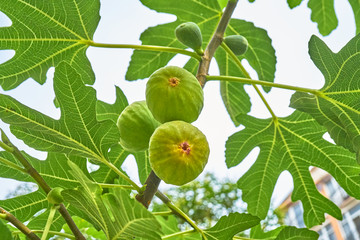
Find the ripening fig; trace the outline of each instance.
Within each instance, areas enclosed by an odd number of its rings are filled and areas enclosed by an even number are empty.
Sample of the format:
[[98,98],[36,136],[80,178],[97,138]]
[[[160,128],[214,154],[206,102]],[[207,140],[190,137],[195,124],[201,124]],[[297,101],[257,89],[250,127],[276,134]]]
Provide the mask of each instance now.
[[206,137],[199,129],[189,123],[181,121],[171,121],[163,124],[156,129],[150,140],[149,149],[149,157],[151,166],[156,175],[166,183],[180,186],[194,180],[203,170],[208,160],[210,149]]
[[64,200],[63,195],[62,197],[61,193],[63,190],[63,188],[57,187],[56,187],[52,189],[51,190],[47,195],[47,199],[49,203],[54,204],[61,204]]
[[233,51],[235,55],[241,55],[245,53],[247,51],[248,47],[248,42],[246,38],[241,35],[232,35],[224,38],[224,40],[223,40],[229,48]]
[[117,124],[118,128],[120,132],[120,143],[122,147],[126,150],[130,152],[145,151],[148,147],[150,138],[154,131],[160,124],[159,122],[155,120],[152,114],[148,108],[145,101],[138,101],[132,103],[123,110],[118,119]]
[[179,120],[185,121],[191,123],[197,119],[203,107],[203,91],[197,79],[193,74],[182,68],[174,66],[166,66],[155,71],[150,77],[146,86],[146,102],[155,119],[162,123],[170,121]]
[[191,48],[197,53],[200,55],[204,54],[203,53],[202,46],[202,36],[201,31],[197,24],[193,22],[187,22],[179,25],[175,30],[175,34],[178,40],[185,45]]

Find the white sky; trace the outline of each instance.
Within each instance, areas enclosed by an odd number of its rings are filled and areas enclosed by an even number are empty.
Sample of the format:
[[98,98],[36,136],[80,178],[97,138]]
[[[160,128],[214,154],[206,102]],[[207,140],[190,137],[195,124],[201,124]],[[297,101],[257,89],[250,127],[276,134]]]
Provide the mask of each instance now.
[[[232,17],[254,22],[255,26],[263,28],[268,31],[277,55],[277,67],[275,82],[311,88],[321,88],[324,78],[311,61],[308,54],[308,42],[312,34],[317,35],[323,39],[333,51],[338,52],[355,34],[355,24],[353,14],[347,0],[335,0],[335,7],[339,22],[339,26],[327,37],[322,37],[318,32],[316,24],[310,21],[310,10],[306,7],[307,1],[291,11],[288,7],[285,0],[280,1],[258,0],[251,4],[246,0],[240,0]],[[230,169],[226,169],[224,154],[226,138],[241,128],[236,129],[227,114],[220,96],[218,82],[209,82],[205,88],[205,105],[202,113],[194,125],[204,132],[208,139],[211,151],[209,162],[204,171],[213,171],[221,178],[226,176],[236,181],[251,165],[255,160],[258,153],[257,148],[239,165]],[[155,12],[141,5],[140,1],[128,0],[103,0],[101,8],[101,20],[93,41],[107,43],[119,43],[140,44],[139,36],[147,27],[174,21],[175,16]],[[125,81],[124,78],[132,50],[114,49],[88,48],[87,54],[93,66],[97,79],[95,85],[97,92],[98,99],[111,103],[115,101],[115,90],[114,85],[118,85],[125,93],[129,102],[145,99],[145,79],[132,82]],[[14,90],[5,92],[0,89],[0,93],[6,93],[29,106],[56,118],[60,116],[59,111],[52,105],[53,97],[52,82],[51,77],[54,71],[50,70],[48,81],[42,86],[31,80],[26,81]],[[293,92],[274,88],[270,93],[264,95],[278,116],[288,116],[293,110],[288,107],[290,97]],[[292,181],[289,173],[283,173],[277,184],[274,196],[276,204],[288,194],[292,187]],[[253,104],[250,114],[257,117],[266,118],[270,116],[264,105],[251,87],[247,85],[246,90],[250,94]],[[0,199],[16,185],[15,181],[0,179]],[[21,142],[11,138],[14,143],[20,148],[35,156],[44,159],[46,155],[30,149]],[[129,158],[125,163],[125,169],[136,180],[136,167],[133,158]],[[186,57],[178,56],[169,64],[181,66],[186,62]],[[210,74],[214,75],[218,74],[215,62],[212,63]],[[11,137],[7,125],[0,121],[0,126]],[[7,55],[4,51],[0,51],[0,64]],[[4,18],[0,13],[0,27],[5,25]],[[258,78],[254,71],[250,71],[254,79]],[[162,183],[161,188],[167,187]]]

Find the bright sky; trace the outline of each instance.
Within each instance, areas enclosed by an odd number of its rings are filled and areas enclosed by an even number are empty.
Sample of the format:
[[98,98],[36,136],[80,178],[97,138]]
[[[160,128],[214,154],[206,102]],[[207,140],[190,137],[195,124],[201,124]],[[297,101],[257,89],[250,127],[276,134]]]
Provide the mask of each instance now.
[[[251,4],[246,0],[240,0],[234,13],[233,17],[247,20],[268,31],[277,55],[277,68],[275,82],[310,88],[321,88],[323,81],[323,77],[309,58],[307,44],[312,34],[319,35],[335,53],[339,50],[355,35],[355,26],[353,14],[347,1],[335,0],[336,13],[339,20],[339,26],[327,37],[322,37],[318,32],[316,24],[310,21],[310,10],[306,7],[307,1],[291,11],[288,7],[285,0],[281,1],[258,0]],[[236,181],[251,165],[256,159],[259,149],[254,149],[242,164],[230,169],[226,169],[224,154],[226,138],[233,133],[241,129],[234,126],[227,114],[221,99],[219,89],[219,83],[211,82],[205,86],[205,105],[202,113],[194,125],[204,132],[208,139],[211,151],[209,162],[204,171],[213,171],[221,178],[226,176]],[[174,21],[175,16],[155,12],[141,5],[140,1],[128,0],[101,0],[101,20],[94,38],[95,42],[140,44],[139,36],[147,27]],[[97,78],[95,85],[97,92],[98,99],[111,103],[115,100],[115,90],[114,85],[118,85],[125,92],[129,102],[145,99],[145,80],[130,82],[124,80],[132,50],[91,48],[87,52]],[[30,107],[45,113],[55,118],[59,118],[60,113],[52,104],[53,99],[52,80],[53,70],[49,70],[49,80],[42,86],[31,80],[26,81],[14,90],[5,92],[0,87],[0,93],[9,94]],[[265,96],[270,105],[278,116],[288,116],[293,110],[288,107],[291,91],[275,89]],[[292,188],[292,181],[289,173],[283,173],[277,184],[274,196],[275,204],[285,197]],[[270,116],[264,105],[251,87],[247,85],[246,90],[250,94],[253,104],[250,114],[257,117],[266,118]],[[16,141],[8,131],[8,126],[0,121],[0,127],[4,129],[18,147],[37,157],[44,159],[46,155],[30,149],[20,141]],[[0,179],[0,199],[17,184],[13,180]],[[125,170],[136,180],[136,166],[132,157],[125,162]],[[183,66],[188,58],[180,56],[171,61],[171,65]],[[5,51],[0,51],[0,63],[8,59],[9,53]],[[9,21],[0,13],[0,26],[7,26]],[[212,63],[210,74],[214,75],[218,74],[215,62]],[[257,79],[256,73],[250,70],[253,78]],[[166,187],[164,183],[161,188]]]

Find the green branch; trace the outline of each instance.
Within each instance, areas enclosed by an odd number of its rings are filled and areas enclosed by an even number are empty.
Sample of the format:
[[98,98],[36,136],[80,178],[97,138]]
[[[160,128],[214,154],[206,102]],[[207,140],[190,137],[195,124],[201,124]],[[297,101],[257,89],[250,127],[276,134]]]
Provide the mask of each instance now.
[[167,239],[172,238],[178,236],[184,235],[195,232],[195,230],[188,230],[186,231],[178,232],[164,236],[160,239]]
[[[62,237],[70,239],[75,240],[75,237],[72,235],[65,233],[54,231],[49,230],[48,233],[50,235],[62,236]],[[43,230],[32,230],[33,233],[42,233],[45,231]],[[11,233],[15,234],[19,234],[22,232],[18,231],[14,231]]]
[[124,44],[115,44],[97,43],[90,40],[85,40],[81,42],[89,46],[105,48],[118,48],[133,49],[151,51],[168,52],[178,54],[186,55],[196,59],[199,61],[201,60],[201,56],[194,52],[178,48],[162,46],[148,45],[144,45]]
[[206,77],[208,81],[212,81],[216,80],[225,81],[238,82],[248,84],[252,84],[266,86],[274,87],[284,89],[310,93],[316,95],[321,95],[321,93],[319,90],[306,88],[299,87],[283,84],[279,84],[265,81],[261,80],[255,80],[248,78],[237,77],[231,76],[208,76]]

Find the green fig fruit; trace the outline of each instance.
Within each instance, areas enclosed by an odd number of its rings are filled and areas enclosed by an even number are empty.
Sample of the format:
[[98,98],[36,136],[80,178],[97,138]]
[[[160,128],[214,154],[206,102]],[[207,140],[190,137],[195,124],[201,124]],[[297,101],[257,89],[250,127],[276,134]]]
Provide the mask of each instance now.
[[130,152],[144,151],[144,150],[148,149],[149,143],[150,138],[154,131],[160,124],[159,122],[155,120],[147,106],[146,101],[138,101],[132,103],[123,110],[118,119],[117,124],[118,128],[120,132],[120,143],[122,147],[126,150]]
[[242,55],[247,51],[248,47],[248,42],[246,38],[241,35],[232,35],[224,38],[224,40],[223,40],[229,48],[233,51],[235,55]]
[[47,199],[49,203],[54,204],[61,204],[64,200],[63,195],[62,197],[61,193],[63,190],[63,188],[57,187],[53,188],[47,195]]
[[210,149],[206,137],[198,128],[189,123],[181,121],[171,121],[163,124],[156,129],[150,140],[149,149],[149,157],[151,166],[156,175],[166,183],[180,186],[194,180],[203,170],[208,160]]
[[174,66],[168,66],[159,69],[152,74],[149,79],[146,86],[146,102],[155,119],[162,123],[170,121],[179,120],[185,121],[191,123],[197,119],[203,107],[203,91],[199,82],[193,74],[182,68]]
[[191,48],[196,52],[201,55],[203,54],[202,45],[202,36],[201,31],[197,24],[193,22],[187,22],[179,25],[175,30],[175,34],[178,40],[185,45]]

